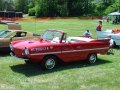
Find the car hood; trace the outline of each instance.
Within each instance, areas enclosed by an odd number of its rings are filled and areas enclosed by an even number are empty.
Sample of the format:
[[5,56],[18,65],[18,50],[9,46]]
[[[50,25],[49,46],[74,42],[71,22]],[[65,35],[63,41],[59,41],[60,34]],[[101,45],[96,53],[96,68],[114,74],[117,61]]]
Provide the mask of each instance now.
[[27,48],[33,48],[42,46],[46,46],[50,44],[52,42],[48,41],[47,41],[39,39],[34,39],[30,40],[26,40],[22,41],[24,40],[18,42],[14,44],[13,43],[14,48],[24,49]]

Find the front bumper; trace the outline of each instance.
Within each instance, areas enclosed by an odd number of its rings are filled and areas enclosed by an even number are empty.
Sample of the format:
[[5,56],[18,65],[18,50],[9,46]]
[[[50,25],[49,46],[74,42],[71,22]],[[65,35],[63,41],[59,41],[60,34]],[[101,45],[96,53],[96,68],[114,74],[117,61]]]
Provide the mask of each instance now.
[[16,56],[15,57],[17,56],[13,53],[15,52],[10,52],[11,57],[12,56]]
[[29,59],[24,58],[20,58],[16,56],[14,52],[10,52],[10,55],[13,57],[15,57],[25,61],[29,61]]

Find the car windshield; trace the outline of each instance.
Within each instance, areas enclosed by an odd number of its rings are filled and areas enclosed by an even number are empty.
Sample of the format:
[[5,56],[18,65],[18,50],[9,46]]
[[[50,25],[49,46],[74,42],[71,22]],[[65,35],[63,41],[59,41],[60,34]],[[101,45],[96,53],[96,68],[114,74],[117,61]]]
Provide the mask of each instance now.
[[43,39],[45,40],[52,41],[50,40],[58,41],[59,42],[63,34],[62,32],[54,30],[47,30],[47,32],[46,30],[42,36]]
[[10,34],[12,32],[7,30],[3,30],[1,31],[0,32],[0,38],[4,38]]

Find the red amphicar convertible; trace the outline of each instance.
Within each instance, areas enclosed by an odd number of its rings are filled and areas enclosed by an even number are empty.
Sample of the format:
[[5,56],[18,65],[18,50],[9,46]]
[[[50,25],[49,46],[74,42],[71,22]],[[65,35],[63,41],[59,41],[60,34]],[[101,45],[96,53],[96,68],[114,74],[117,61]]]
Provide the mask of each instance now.
[[26,63],[29,63],[34,62],[39,63],[40,61],[40,66],[45,69],[49,70],[54,68],[57,64],[58,61],[69,62],[77,61],[82,60],[84,60],[91,64],[95,63],[97,59],[97,54],[106,54],[108,51],[110,47],[110,39],[103,39],[101,40],[89,38],[83,37],[67,37],[67,35],[65,32],[57,30],[48,30],[43,33],[43,34],[40,38],[36,38],[29,40],[20,40],[11,42],[10,46],[11,50],[11,55],[20,58],[24,59]]

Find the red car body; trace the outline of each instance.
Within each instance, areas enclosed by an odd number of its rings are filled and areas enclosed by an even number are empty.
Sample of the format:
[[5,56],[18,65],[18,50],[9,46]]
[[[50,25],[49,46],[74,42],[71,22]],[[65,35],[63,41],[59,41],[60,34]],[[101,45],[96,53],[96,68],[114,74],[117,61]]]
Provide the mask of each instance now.
[[[41,38],[36,38],[29,40],[25,40],[13,41],[10,46],[12,51],[12,55],[14,54],[16,56],[20,58],[27,59],[31,62],[43,62],[47,60],[43,60],[47,57],[51,57],[50,58],[54,57],[58,59],[58,58],[64,62],[68,62],[82,60],[87,60],[89,56],[90,55],[94,54],[94,56],[97,56],[98,53],[103,54],[107,53],[110,47],[109,39],[100,40],[94,39],[83,37],[71,37],[67,38],[65,33],[63,31],[53,30],[47,30],[42,36]],[[49,69],[50,68],[46,68],[45,65],[43,66],[47,69]],[[91,57],[90,57],[91,59],[93,58]],[[50,69],[52,69],[51,67]]]

